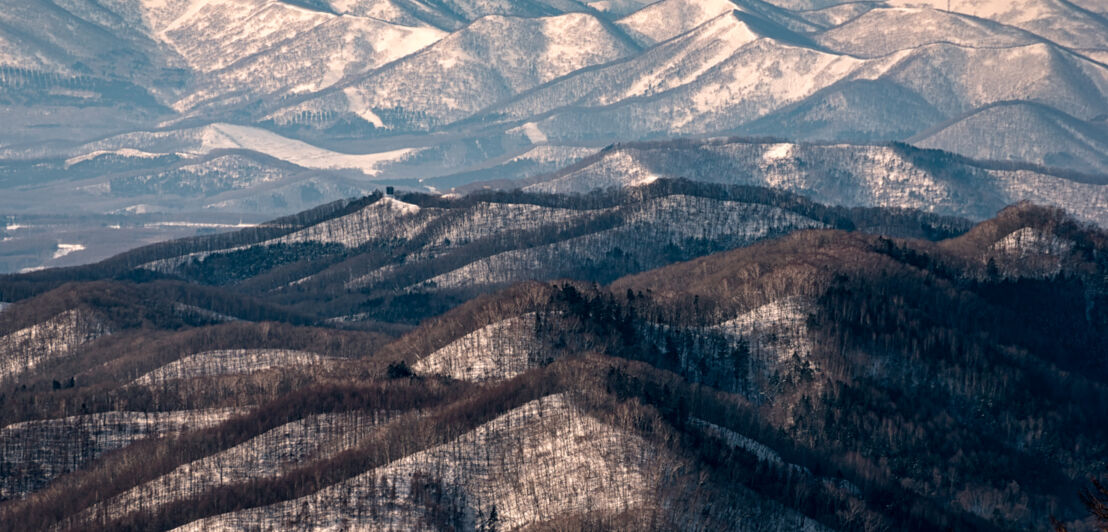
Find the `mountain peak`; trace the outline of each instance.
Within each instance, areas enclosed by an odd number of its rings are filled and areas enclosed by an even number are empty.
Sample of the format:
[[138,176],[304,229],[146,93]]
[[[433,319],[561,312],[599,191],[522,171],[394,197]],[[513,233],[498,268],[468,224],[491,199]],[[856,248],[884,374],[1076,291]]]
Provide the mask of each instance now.
[[738,6],[729,0],[709,0],[705,1],[683,0],[661,0],[616,22],[629,33],[645,43],[652,44],[662,42],[687,32],[720,15],[735,12]]

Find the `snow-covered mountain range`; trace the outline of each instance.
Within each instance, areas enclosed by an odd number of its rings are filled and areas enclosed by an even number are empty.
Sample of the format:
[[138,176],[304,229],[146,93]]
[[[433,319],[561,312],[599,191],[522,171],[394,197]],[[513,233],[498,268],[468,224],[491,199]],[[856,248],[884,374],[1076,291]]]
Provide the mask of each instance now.
[[[6,269],[85,262],[123,250],[104,242],[135,242],[191,234],[199,228],[253,223],[389,185],[443,191],[473,182],[525,178],[555,172],[612,143],[679,137],[772,137],[790,141],[868,145],[897,141],[983,160],[1037,165],[1039,173],[1093,176],[1108,174],[1108,8],[1095,0],[904,0],[845,2],[834,0],[532,0],[521,2],[497,0],[3,0],[0,26],[0,214],[10,217],[0,245]],[[60,214],[85,216],[80,229],[57,243],[81,243],[87,249],[55,259],[57,242],[42,242],[46,224],[56,236],[75,223],[33,218]],[[869,173],[889,172],[877,163]]]

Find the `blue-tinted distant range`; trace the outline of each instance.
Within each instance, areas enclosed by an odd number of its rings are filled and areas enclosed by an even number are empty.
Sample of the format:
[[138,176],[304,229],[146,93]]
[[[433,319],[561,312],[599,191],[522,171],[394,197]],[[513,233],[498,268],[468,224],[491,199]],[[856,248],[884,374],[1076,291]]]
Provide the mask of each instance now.
[[92,262],[143,243],[253,225],[331,201],[363,195],[385,186],[443,193],[487,186],[576,193],[607,186],[631,187],[670,177],[783,188],[831,205],[904,206],[980,220],[1021,199],[1064,207],[1081,220],[1108,225],[1108,1],[1091,0],[891,0],[886,2],[821,0],[201,0],[0,0],[0,272]]

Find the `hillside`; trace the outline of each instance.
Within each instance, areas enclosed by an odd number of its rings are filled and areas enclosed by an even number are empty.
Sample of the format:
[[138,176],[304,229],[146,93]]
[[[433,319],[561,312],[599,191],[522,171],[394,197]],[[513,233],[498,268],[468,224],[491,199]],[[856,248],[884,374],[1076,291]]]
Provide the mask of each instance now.
[[[5,345],[29,326],[85,338],[25,372],[18,385],[0,383],[4,415],[0,439],[6,482],[0,522],[33,529],[314,528],[349,526],[479,530],[492,528],[808,530],[901,529],[1006,530],[1044,527],[1051,514],[1080,529],[1084,513],[1074,493],[1103,463],[1105,434],[1098,415],[1108,396],[1108,301],[1108,235],[1055,210],[1023,204],[943,241],[891,238],[870,232],[794,227],[785,235],[603,283],[535,280],[478,296],[401,334],[354,333],[285,313],[230,289],[204,299],[200,281],[82,281],[22,300],[0,313]],[[447,199],[371,200],[353,209],[302,215],[302,227],[254,240],[342,237],[374,235],[373,223],[388,223],[395,236],[434,209],[450,210]],[[212,247],[214,238],[136,252],[78,274],[91,279],[173,248]],[[8,300],[20,289],[29,296],[74,269],[9,277],[0,288]],[[52,318],[61,309],[88,309],[101,325],[99,336]],[[497,204],[489,195],[460,199],[448,228]],[[920,214],[872,211],[862,217],[890,228],[920,223]],[[841,227],[850,211],[823,208],[824,226]],[[592,196],[591,211],[624,196]],[[676,203],[685,217],[709,204]],[[792,197],[791,213],[817,209]],[[657,186],[697,188],[688,183],[660,181]],[[50,454],[26,454],[50,441]],[[530,196],[552,205],[566,198]],[[640,198],[661,192],[639,188]]]
[[524,190],[565,193],[578,193],[610,187],[630,187],[655,179],[679,177],[704,182],[771,187],[821,199],[832,205],[910,208],[978,220],[989,218],[1006,205],[1025,200],[1063,208],[1083,220],[1105,226],[1108,222],[1108,188],[1103,176],[1048,171],[1032,165],[973,161],[936,150],[923,150],[902,144],[875,146],[817,143],[797,143],[729,138],[704,140],[637,143],[612,146],[559,172],[537,176],[521,182]]
[[522,281],[570,278],[608,283],[619,276],[809,228],[855,229],[937,239],[969,228],[964,220],[900,210],[829,208],[795,195],[762,188],[714,185],[675,180],[660,180],[641,187],[594,192],[585,196],[486,191],[453,198],[421,194],[373,195],[351,202],[342,202],[236,233],[182,240],[140,248],[97,264],[0,279],[0,299],[12,301],[43,293],[71,280],[164,278],[190,282],[240,294],[323,320],[371,327],[374,322],[415,323],[473,296]]
[[[921,147],[963,153],[975,158],[990,160],[1027,161],[1046,166],[1063,166],[1080,170],[1087,173],[1097,173],[1104,165],[1104,154],[1108,152],[1108,121],[1080,121],[1051,109],[1023,103],[1000,104],[978,110],[970,115],[919,134],[910,141]],[[1017,138],[995,137],[986,133],[1010,124],[1020,124],[1037,133]],[[978,139],[972,146],[961,144],[970,138]],[[1068,138],[1064,143],[1054,142],[1058,138]]]

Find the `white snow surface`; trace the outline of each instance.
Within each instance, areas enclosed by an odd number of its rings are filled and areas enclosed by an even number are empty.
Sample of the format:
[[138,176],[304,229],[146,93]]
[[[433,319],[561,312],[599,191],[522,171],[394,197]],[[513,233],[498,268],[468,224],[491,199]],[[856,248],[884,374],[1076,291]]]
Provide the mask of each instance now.
[[68,168],[77,164],[95,159],[103,156],[114,155],[121,157],[144,159],[150,159],[164,156],[168,154],[156,153],[152,153],[140,150],[129,148],[122,148],[113,150],[96,150],[83,155],[68,158],[65,162],[65,167]]
[[194,128],[162,131],[142,131],[122,134],[86,144],[70,151],[69,161],[79,161],[102,156],[108,153],[129,157],[149,158],[154,156],[169,155],[190,158],[204,157],[217,150],[248,150],[262,154],[306,168],[339,170],[344,169],[357,170],[367,176],[377,176],[385,165],[405,160],[421,150],[416,148],[406,148],[366,154],[348,154],[321,148],[299,140],[291,139],[258,127],[217,122],[209,125]]
[[410,238],[422,230],[433,217],[437,209],[422,210],[419,206],[402,201],[390,196],[386,196],[354,213],[317,224],[265,243],[267,244],[309,242],[334,243],[353,248],[376,239],[399,238]]
[[533,279],[536,272],[542,272],[547,265],[558,263],[568,256],[578,257],[582,261],[601,261],[616,247],[633,245],[635,241],[682,241],[688,238],[714,239],[726,236],[737,245],[754,242],[779,228],[821,228],[820,223],[780,209],[761,205],[680,195],[674,195],[606,210],[622,212],[626,223],[617,227],[537,247],[507,251],[477,260],[457,269],[441,274],[421,283],[429,286],[461,288],[471,286],[508,283]]
[[[611,187],[631,187],[654,176],[777,188],[816,198],[830,205],[909,208],[976,219],[987,219],[1004,207],[1022,200],[1064,208],[1080,219],[1108,227],[1108,186],[1075,181],[1031,170],[998,170],[966,166],[965,176],[956,179],[917,162],[893,147],[877,146],[793,144],[786,157],[782,144],[764,144],[724,139],[710,139],[696,146],[696,153],[687,148],[647,148],[629,147],[609,151],[593,163],[527,186],[524,190],[554,193],[579,193]],[[962,200],[967,193],[980,200],[972,202]],[[682,150],[690,150],[689,157],[682,154]]]
[[307,168],[332,169],[356,169],[368,176],[378,176],[382,164],[407,158],[418,151],[414,149],[401,149],[372,154],[357,155],[340,153],[313,146],[305,142],[284,137],[260,128],[230,124],[218,123],[205,128],[202,138],[201,153],[207,153],[217,149],[247,149],[268,155]]
[[783,466],[784,462],[778,453],[771,448],[755,440],[731,430],[698,418],[694,417],[690,419],[691,424],[718,438],[722,439],[730,445],[748,451],[763,461]]
[[[548,140],[548,139],[535,122],[529,122],[520,127],[522,131],[531,142],[531,143],[536,145],[541,144],[545,144]],[[516,130],[509,130],[510,133]]]
[[69,244],[63,243],[58,243],[57,248],[52,257],[52,259],[58,259],[75,252],[81,251],[86,249],[85,245],[78,243]]
[[618,24],[631,34],[646,43],[658,43],[680,35],[719,15],[732,12],[738,6],[727,0],[661,0],[642,9],[620,20]]
[[[43,196],[109,213],[142,214],[197,208],[208,212],[300,210],[298,179],[310,179],[326,201],[363,193],[365,180],[475,176],[492,164],[531,147],[597,145],[620,141],[733,134],[858,142],[900,139],[983,159],[1027,162],[1100,175],[1106,170],[1103,117],[1108,113],[1108,26],[1102,0],[892,0],[888,2],[676,0],[600,0],[585,2],[599,11],[582,12],[570,1],[450,0],[438,3],[385,0],[334,0],[321,10],[273,0],[57,0],[58,9],[36,16],[32,2],[12,3],[0,16],[10,35],[36,34],[32,41],[0,36],[0,84],[47,98],[41,113],[9,105],[3,120],[32,120],[26,131],[100,128],[73,120],[74,115],[116,117],[121,121],[59,142],[4,142],[0,159],[52,160],[58,171],[100,172],[74,187],[39,183],[8,191],[24,205],[41,205]],[[995,213],[998,205],[1028,199],[1066,207],[1084,220],[1106,224],[1104,187],[1048,178],[1029,172],[993,172],[988,180],[965,187],[913,171],[910,162],[880,154],[882,147],[853,147],[859,158],[892,165],[861,176],[849,172],[833,185],[803,175],[804,153],[764,159],[766,170],[748,183],[782,187],[830,204],[908,207],[978,218]],[[223,169],[217,177],[179,165],[227,149],[251,151],[290,163],[265,170]],[[587,192],[590,183],[639,185],[673,175],[631,160],[627,179],[575,175]],[[555,171],[555,151],[533,151],[524,156],[530,170]],[[180,172],[184,206],[164,200]],[[1005,103],[1043,107],[1045,114],[996,108]],[[145,183],[165,181],[163,188],[126,186],[131,178]],[[347,142],[347,125],[366,143]],[[317,139],[343,130],[335,145]],[[141,102],[144,91],[160,105],[155,109]]]
[[[258,245],[263,246],[312,242],[327,244],[338,244],[348,247],[355,247],[377,239],[410,238],[421,231],[432,220],[439,209],[422,210],[418,206],[401,201],[389,196],[385,196],[377,201],[353,213],[316,224],[281,237],[256,244],[225,249],[219,252],[230,252]],[[163,272],[171,272],[189,260],[201,260],[214,253],[205,251],[145,263],[139,268]]]

